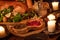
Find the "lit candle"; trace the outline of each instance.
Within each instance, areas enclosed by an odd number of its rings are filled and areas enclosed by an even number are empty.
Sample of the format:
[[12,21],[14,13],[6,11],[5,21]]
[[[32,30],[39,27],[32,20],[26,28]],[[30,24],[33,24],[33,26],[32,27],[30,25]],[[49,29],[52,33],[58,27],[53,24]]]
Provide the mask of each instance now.
[[53,11],[54,10],[58,10],[58,8],[59,2],[52,2]]
[[55,26],[56,20],[54,20],[55,18],[56,17],[52,14],[48,15],[47,17],[49,20],[47,24],[48,26],[48,31],[50,32],[54,32],[55,30]]
[[54,32],[55,30],[55,25],[56,21],[54,20],[50,21],[48,21],[48,31],[50,32]]
[[0,26],[0,38],[2,38],[6,36],[6,33],[4,27]]

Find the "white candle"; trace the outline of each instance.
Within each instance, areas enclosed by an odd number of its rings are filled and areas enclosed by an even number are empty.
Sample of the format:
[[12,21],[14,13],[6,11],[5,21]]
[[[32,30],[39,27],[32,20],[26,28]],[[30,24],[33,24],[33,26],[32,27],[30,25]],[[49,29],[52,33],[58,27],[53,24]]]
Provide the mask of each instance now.
[[55,25],[56,21],[54,20],[50,21],[48,21],[48,31],[50,32],[54,32],[55,30]]
[[51,14],[46,17],[50,20],[51,20],[55,19],[55,15]]
[[2,38],[6,36],[6,33],[4,27],[0,26],[0,38]]
[[58,10],[58,8],[59,2],[52,2],[53,11],[54,10]]

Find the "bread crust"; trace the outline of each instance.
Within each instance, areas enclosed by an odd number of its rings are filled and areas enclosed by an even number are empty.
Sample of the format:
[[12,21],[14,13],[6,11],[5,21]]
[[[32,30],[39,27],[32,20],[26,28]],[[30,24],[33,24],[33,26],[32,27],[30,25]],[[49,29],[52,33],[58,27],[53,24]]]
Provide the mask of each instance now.
[[20,12],[24,12],[22,13],[26,12],[27,8],[26,4],[25,4],[21,2],[11,1],[7,2],[9,1],[0,1],[0,10],[4,10],[2,9],[7,8],[10,6],[13,6],[15,9],[18,5],[19,6],[21,7]]

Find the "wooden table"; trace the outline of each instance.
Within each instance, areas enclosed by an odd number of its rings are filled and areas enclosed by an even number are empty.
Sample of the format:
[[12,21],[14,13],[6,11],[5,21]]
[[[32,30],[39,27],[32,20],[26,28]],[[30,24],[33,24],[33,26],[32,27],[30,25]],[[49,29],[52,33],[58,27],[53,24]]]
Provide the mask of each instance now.
[[40,34],[32,35],[28,37],[22,38],[24,37],[18,37],[11,34],[9,35],[5,38],[0,39],[1,40],[56,40],[60,35],[60,33],[55,35],[46,35],[43,33],[38,33]]

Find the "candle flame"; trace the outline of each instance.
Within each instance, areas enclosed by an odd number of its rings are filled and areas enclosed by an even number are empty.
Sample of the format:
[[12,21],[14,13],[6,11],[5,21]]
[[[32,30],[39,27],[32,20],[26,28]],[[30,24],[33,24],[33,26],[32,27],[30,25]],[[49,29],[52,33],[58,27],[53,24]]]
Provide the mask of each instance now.
[[55,19],[55,15],[51,14],[46,17],[50,20],[54,20]]
[[0,32],[1,32],[5,31],[4,27],[0,26]]

